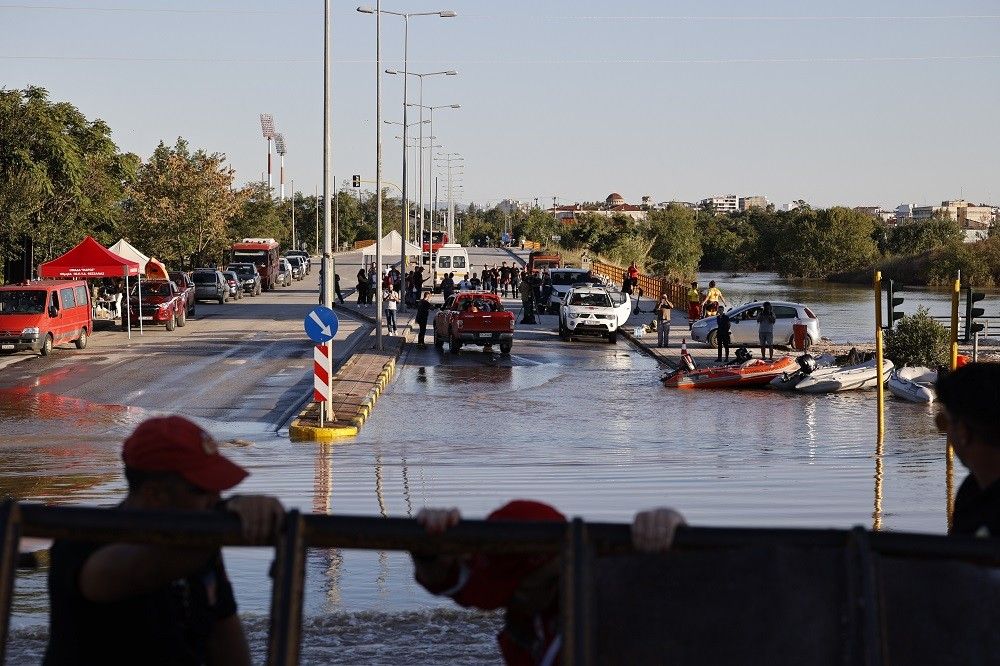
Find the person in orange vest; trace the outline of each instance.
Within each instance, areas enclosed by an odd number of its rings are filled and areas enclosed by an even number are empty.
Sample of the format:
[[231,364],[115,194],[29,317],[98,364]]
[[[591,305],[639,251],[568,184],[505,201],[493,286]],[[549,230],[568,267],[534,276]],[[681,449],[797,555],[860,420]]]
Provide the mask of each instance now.
[[[560,629],[559,587],[560,565],[558,556],[551,554],[515,554],[423,555],[411,553],[415,566],[415,579],[431,593],[450,597],[463,606],[486,610],[505,609],[505,624],[497,638],[505,663],[518,666],[547,666],[559,663],[562,644]],[[673,509],[661,508],[637,513],[632,524],[633,547],[640,552],[663,552],[671,547],[677,528],[685,523],[683,516]],[[514,500],[488,514],[487,521],[568,522],[563,514],[550,505],[533,500]],[[459,509],[421,509],[416,518],[429,534],[441,534],[461,521]]]

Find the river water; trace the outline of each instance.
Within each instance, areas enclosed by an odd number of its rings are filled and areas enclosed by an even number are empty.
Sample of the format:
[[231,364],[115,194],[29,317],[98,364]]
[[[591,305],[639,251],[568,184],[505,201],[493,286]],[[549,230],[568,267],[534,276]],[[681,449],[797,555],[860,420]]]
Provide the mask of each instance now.
[[[870,287],[837,284],[816,280],[782,280],[774,273],[701,273],[699,277],[699,286],[706,287],[711,279],[717,281],[731,307],[755,300],[780,300],[804,303],[814,311],[819,319],[822,335],[837,343],[872,343],[874,339],[875,318],[873,293]],[[897,296],[905,300],[897,310],[909,315],[915,313],[918,307],[927,308],[932,315],[944,323],[951,313],[951,292],[947,289],[897,287]],[[979,303],[987,317],[1000,317],[1000,293],[987,290],[985,299]],[[992,337],[1000,337],[1000,331],[993,322]],[[964,291],[960,306],[960,316],[964,316]],[[883,318],[886,305],[883,301]]]
[[[357,439],[336,445],[295,444],[254,424],[205,422],[218,438],[246,437],[255,443],[226,452],[253,473],[239,491],[276,493],[287,505],[314,512],[406,517],[424,506],[458,506],[467,516],[480,517],[510,498],[535,498],[550,502],[567,514],[594,520],[628,521],[638,508],[675,505],[696,525],[849,527],[853,525],[941,533],[946,529],[945,445],[932,424],[932,408],[889,400],[884,448],[876,455],[874,393],[811,396],[764,391],[677,391],[662,388],[656,364],[624,343],[560,343],[554,333],[542,332],[519,337],[512,358],[498,360],[473,352],[441,359],[435,351],[413,352]],[[492,663],[499,658],[493,639],[500,617],[467,612],[429,595],[414,583],[408,555],[315,549],[309,553],[303,663]],[[45,401],[0,401],[0,429],[4,434],[0,488],[22,499],[56,503],[113,504],[124,494],[118,459],[119,442],[145,414],[142,410],[61,402],[55,397]],[[862,312],[867,291],[844,287],[777,286],[770,278],[724,276],[723,287],[732,302],[755,296],[814,303],[829,338],[864,339],[837,312]],[[228,549],[226,559],[258,659],[266,642],[270,550]],[[46,616],[45,573],[18,575],[9,663],[36,663],[44,643]],[[37,441],[34,421],[63,416],[68,408],[77,414],[73,437],[58,443]],[[768,293],[751,293],[769,279]]]

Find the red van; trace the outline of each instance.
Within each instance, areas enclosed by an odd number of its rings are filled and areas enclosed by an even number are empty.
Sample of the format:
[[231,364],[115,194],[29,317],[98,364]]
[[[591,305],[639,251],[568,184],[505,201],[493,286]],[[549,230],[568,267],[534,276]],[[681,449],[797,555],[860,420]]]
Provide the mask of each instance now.
[[90,293],[86,282],[79,280],[40,280],[21,284],[0,287],[0,352],[7,353],[24,350],[38,351],[44,356],[50,355],[54,345],[73,342],[79,350],[85,348],[89,335],[93,329]]

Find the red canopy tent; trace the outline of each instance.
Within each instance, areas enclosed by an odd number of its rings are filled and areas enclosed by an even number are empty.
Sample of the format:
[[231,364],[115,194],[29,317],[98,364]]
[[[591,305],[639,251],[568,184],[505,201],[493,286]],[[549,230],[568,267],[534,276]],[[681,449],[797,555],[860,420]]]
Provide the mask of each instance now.
[[139,276],[139,264],[113,253],[88,235],[83,241],[60,257],[39,266],[39,276],[45,278],[78,279]]
[[[126,282],[126,308],[130,314],[128,277],[133,276],[139,277],[139,264],[113,253],[88,235],[83,241],[60,257],[39,266],[39,276],[43,278],[81,279],[113,277],[124,277]],[[127,324],[129,339],[131,336],[131,315],[122,315]],[[140,315],[140,333],[142,330],[142,320]],[[140,287],[139,298],[141,303],[141,285]]]

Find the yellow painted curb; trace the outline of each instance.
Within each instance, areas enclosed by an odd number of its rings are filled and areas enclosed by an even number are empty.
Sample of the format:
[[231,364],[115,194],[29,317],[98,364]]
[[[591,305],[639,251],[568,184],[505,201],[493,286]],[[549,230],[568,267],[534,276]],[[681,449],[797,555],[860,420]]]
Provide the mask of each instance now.
[[292,441],[326,441],[343,438],[356,436],[359,431],[359,424],[349,426],[345,425],[339,425],[331,427],[320,427],[302,424],[300,421],[296,420],[289,426],[289,436]]

